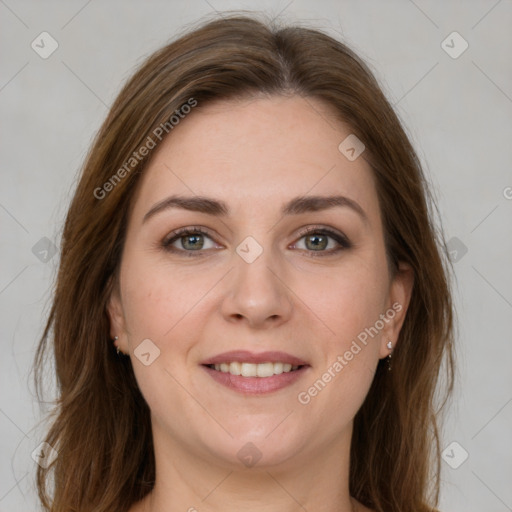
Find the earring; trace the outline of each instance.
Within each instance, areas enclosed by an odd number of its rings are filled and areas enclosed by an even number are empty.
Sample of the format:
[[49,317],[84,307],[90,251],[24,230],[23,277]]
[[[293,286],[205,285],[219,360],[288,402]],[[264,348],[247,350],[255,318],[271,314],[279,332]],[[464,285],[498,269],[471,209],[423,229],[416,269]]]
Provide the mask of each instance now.
[[391,371],[392,366],[391,366],[392,348],[393,348],[392,343],[391,341],[388,341],[386,345],[390,352],[387,358],[388,370],[389,371]]
[[[116,346],[116,351],[118,356],[120,354],[120,350],[119,347]],[[113,340],[114,342],[114,346],[115,344],[115,342],[119,339],[118,336],[115,336]]]

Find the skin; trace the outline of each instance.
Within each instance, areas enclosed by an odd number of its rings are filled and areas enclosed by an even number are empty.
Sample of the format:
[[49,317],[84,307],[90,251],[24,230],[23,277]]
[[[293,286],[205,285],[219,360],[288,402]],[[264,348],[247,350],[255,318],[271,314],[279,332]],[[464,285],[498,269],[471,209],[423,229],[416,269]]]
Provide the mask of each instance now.
[[[131,508],[131,512],[195,511],[330,512],[369,511],[348,496],[349,453],[353,419],[368,392],[379,359],[389,356],[388,341],[396,344],[410,298],[413,281],[411,270],[403,265],[393,278],[387,266],[381,218],[373,174],[363,155],[351,163],[337,148],[351,132],[349,127],[335,120],[327,107],[315,99],[279,96],[199,105],[158,148],[144,174],[130,213],[119,279],[108,305],[112,337],[118,336],[117,346],[131,357],[137,381],[151,411],[156,461],[156,484],[152,493]],[[238,393],[215,382],[199,364],[207,358],[235,348],[258,352],[277,349],[298,356],[311,365],[299,380],[280,391],[257,396]],[[298,393],[305,391],[344,353],[363,330],[371,326],[396,302],[403,307],[307,405],[298,402]],[[143,221],[144,216],[155,204],[173,194],[206,196],[227,202],[231,215],[221,217],[175,208],[164,210]],[[357,202],[366,214],[366,221],[349,206],[285,216],[280,213],[282,205],[293,197],[340,194]],[[339,246],[332,238],[316,252],[310,236],[299,235],[300,227],[329,227],[346,235],[352,247],[324,256],[311,256]],[[177,228],[200,226],[209,231],[199,252],[189,248],[190,236],[176,240],[172,246],[181,253],[166,252],[161,242]],[[264,250],[256,260],[248,264],[235,250],[248,235],[254,238]],[[147,367],[133,353],[143,339],[150,339],[161,352]],[[250,441],[262,455],[256,465],[247,468],[236,455]]]

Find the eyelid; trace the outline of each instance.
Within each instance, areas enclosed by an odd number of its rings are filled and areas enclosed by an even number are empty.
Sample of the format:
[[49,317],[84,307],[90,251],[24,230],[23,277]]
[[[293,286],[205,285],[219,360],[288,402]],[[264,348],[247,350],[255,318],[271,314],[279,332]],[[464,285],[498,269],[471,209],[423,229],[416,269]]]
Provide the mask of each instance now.
[[309,234],[316,233],[320,232],[328,235],[336,239],[341,239],[341,244],[347,247],[351,247],[352,245],[347,236],[342,232],[330,227],[319,225],[313,225],[299,230],[298,234],[300,238]]
[[[296,241],[292,243],[294,245],[305,236],[312,234],[324,234],[336,241],[339,247],[325,251],[316,251],[304,249],[303,250],[314,256],[327,256],[337,253],[341,250],[351,248],[352,244],[344,233],[329,227],[318,225],[313,225],[300,229],[297,234]],[[200,226],[187,226],[173,231],[166,236],[160,244],[166,250],[170,252],[186,254],[192,256],[201,256],[213,249],[210,249],[193,251],[173,248],[171,244],[183,237],[188,235],[201,234],[209,238],[217,244],[209,230]]]
[[188,227],[179,228],[166,235],[160,244],[164,247],[163,248],[171,252],[192,253],[194,252],[199,253],[204,253],[205,250],[192,251],[188,251],[181,249],[175,249],[171,247],[171,244],[183,237],[194,234],[200,234],[204,235],[209,238],[215,243],[214,236],[208,229],[201,226],[186,226]]

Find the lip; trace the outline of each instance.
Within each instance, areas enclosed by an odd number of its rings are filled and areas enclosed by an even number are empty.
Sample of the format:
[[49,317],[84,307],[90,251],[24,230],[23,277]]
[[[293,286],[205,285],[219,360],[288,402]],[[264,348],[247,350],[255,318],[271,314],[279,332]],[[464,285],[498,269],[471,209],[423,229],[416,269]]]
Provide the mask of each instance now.
[[294,366],[306,366],[308,363],[297,357],[287,353],[279,351],[271,351],[256,353],[244,350],[234,350],[217,355],[202,362],[199,364],[206,365],[217,364],[234,362],[258,364],[269,362],[277,362],[288,363]]
[[202,364],[202,368],[217,382],[234,391],[244,394],[258,395],[259,394],[265,394],[277,391],[291,385],[303,376],[307,372],[310,367],[309,365],[303,366],[296,370],[267,377],[246,377],[234,375],[216,370]]

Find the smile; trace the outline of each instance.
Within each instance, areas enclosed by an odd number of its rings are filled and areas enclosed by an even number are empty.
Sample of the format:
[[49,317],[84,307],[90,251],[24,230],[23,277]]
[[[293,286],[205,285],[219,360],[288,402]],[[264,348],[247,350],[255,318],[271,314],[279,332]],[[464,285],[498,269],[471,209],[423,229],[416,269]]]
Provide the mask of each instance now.
[[288,363],[276,362],[268,362],[257,364],[246,362],[235,362],[207,365],[212,368],[223,373],[228,373],[235,376],[250,377],[258,377],[263,378],[290,372],[294,371],[300,368],[301,366]]
[[200,366],[215,382],[232,391],[246,395],[263,395],[281,390],[292,385],[298,380],[305,376],[311,367],[308,365],[297,365],[293,366],[289,363],[274,363],[270,362],[257,364],[232,362],[230,363],[204,364]]

